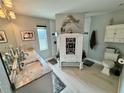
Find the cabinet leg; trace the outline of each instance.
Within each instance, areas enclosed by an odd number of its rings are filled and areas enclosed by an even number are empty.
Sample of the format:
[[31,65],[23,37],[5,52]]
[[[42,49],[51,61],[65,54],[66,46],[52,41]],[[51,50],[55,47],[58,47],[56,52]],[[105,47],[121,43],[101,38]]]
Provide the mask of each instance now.
[[61,70],[62,67],[62,62],[60,60],[59,66]]
[[83,68],[83,62],[80,62],[80,64],[79,69],[82,70]]

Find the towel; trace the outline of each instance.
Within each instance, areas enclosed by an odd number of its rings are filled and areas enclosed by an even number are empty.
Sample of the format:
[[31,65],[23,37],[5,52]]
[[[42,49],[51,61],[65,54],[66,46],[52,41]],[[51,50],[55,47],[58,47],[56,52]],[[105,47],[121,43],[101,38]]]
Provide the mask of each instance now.
[[93,31],[91,35],[90,42],[90,48],[93,49],[95,48],[96,44],[96,31]]

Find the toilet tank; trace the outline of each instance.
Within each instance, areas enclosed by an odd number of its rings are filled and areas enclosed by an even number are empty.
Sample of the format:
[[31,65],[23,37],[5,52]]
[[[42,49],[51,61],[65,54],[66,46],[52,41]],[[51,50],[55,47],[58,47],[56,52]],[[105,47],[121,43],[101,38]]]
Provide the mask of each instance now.
[[118,58],[119,54],[115,53],[104,53],[104,59],[107,60],[115,61],[116,62]]

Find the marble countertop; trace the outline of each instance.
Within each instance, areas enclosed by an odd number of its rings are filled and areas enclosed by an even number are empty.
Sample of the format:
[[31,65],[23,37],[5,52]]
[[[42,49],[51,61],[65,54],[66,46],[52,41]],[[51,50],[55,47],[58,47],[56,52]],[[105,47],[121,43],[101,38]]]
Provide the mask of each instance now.
[[36,80],[43,77],[45,75],[51,72],[52,72],[52,70],[45,61],[46,60],[44,60],[39,56],[40,55],[35,52],[37,51],[32,50],[34,51],[26,51],[28,52],[25,52],[29,54],[26,59],[26,60],[23,61],[23,63],[27,64],[25,65],[23,70],[18,72],[16,76],[15,83],[14,81],[15,85],[15,88],[18,89],[34,81],[35,80]]

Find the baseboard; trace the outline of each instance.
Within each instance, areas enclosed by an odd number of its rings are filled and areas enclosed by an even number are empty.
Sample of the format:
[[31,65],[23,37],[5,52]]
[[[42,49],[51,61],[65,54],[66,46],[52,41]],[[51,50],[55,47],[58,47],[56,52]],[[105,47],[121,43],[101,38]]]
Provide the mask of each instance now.
[[98,65],[103,65],[102,62],[89,58],[86,58],[87,60],[92,61],[95,63],[100,64]]
[[120,81],[121,81],[119,77],[118,89],[117,93],[120,93],[120,83],[121,85]]

